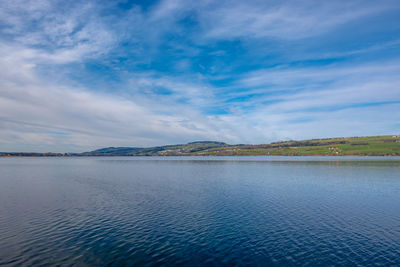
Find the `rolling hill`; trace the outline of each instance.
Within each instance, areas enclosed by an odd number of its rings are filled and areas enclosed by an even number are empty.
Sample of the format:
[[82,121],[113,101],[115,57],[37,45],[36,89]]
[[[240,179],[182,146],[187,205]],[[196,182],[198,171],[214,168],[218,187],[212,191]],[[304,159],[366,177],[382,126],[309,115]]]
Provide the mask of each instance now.
[[103,148],[88,152],[78,153],[40,153],[18,152],[0,152],[0,157],[13,156],[49,157],[60,156],[352,156],[400,156],[400,135],[387,135],[385,136],[348,137],[317,139],[298,141],[286,141],[255,145],[244,144],[230,145],[222,142],[208,141],[200,141],[183,144],[160,146],[143,148],[139,147],[111,147]]
[[374,156],[400,156],[400,135],[391,135],[389,136],[351,137],[320,139],[316,139],[300,141],[291,141],[277,142],[268,144],[252,145],[241,144],[237,145],[231,145],[221,142],[207,141],[195,142],[184,144],[163,146],[144,148],[130,147],[112,147],[99,149],[89,152],[81,153],[82,156],[239,156],[262,155],[309,156],[307,155],[339,156],[351,155]]

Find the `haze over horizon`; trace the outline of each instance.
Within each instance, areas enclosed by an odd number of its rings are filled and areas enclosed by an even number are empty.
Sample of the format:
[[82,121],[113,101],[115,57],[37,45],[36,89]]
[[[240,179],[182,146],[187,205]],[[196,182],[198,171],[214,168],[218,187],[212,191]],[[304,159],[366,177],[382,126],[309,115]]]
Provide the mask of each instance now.
[[348,136],[368,136],[400,133],[400,1],[393,1],[183,1],[39,1],[8,0],[0,2],[0,151],[59,152],[79,152],[112,146],[144,147],[207,140],[235,143],[257,144],[292,139],[305,139]]

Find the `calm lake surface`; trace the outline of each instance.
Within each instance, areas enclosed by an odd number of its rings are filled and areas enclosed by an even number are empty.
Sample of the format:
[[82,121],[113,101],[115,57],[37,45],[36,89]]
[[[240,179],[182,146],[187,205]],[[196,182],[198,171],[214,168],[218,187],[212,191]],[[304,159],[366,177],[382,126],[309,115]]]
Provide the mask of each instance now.
[[400,265],[400,158],[352,157],[339,158],[335,157],[86,157],[82,158],[0,158],[0,265],[158,265],[301,265]]

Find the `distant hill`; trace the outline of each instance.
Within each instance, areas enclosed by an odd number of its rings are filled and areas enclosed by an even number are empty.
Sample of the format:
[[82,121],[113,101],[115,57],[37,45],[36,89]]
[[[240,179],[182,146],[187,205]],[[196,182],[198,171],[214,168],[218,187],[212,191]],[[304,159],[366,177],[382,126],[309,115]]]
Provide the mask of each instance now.
[[89,152],[82,153],[82,155],[93,156],[152,156],[191,155],[203,151],[214,148],[220,148],[228,145],[222,142],[208,141],[199,141],[197,142],[193,142],[186,144],[171,145],[154,147],[145,148],[141,148],[131,147],[133,148],[125,147],[114,147],[104,148],[96,150]]
[[134,147],[110,147],[82,153],[69,153],[65,154],[53,153],[0,153],[0,156],[259,156],[265,155],[270,156],[276,155],[285,156],[346,156],[350,155],[365,156],[400,156],[400,135],[390,135],[385,136],[349,137],[305,140],[303,141],[290,141],[276,142],[268,144],[252,145],[241,144],[237,145],[230,145],[222,142],[208,141],[203,141],[193,142],[186,144],[170,145],[144,148]]
[[185,144],[173,145],[145,148],[130,148],[124,147],[118,148],[114,147],[106,148],[84,153],[81,155],[94,156],[208,156],[259,155],[286,155],[290,156],[321,155],[380,155],[378,156],[391,155],[400,156],[400,135],[393,135],[389,136],[354,137],[340,138],[316,139],[300,141],[291,141],[277,142],[269,144],[251,145],[239,144],[241,145],[229,145],[225,143],[209,141],[195,142]]

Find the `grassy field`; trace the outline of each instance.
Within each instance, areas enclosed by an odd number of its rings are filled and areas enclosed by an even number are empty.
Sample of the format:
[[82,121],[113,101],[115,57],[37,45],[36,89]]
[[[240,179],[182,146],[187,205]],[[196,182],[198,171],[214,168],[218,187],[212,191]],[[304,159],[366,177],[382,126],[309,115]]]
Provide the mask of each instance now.
[[263,145],[237,145],[212,148],[197,152],[195,152],[199,155],[282,155],[300,156],[313,155],[327,155],[331,156],[354,155],[380,155],[378,156],[393,155],[400,156],[400,136],[372,136],[370,137],[331,138],[329,139],[317,139],[301,141],[294,141],[280,142]]
[[220,142],[208,141],[194,142],[186,144],[172,145],[145,148],[131,147],[112,147],[104,148],[89,152],[60,154],[58,153],[10,153],[0,152],[0,156],[254,156],[261,155],[266,156],[270,155],[299,156],[348,156],[352,155],[367,156],[400,156],[400,135],[391,135],[389,136],[381,136],[359,137],[316,139],[300,141],[287,141],[256,145],[230,145]]

